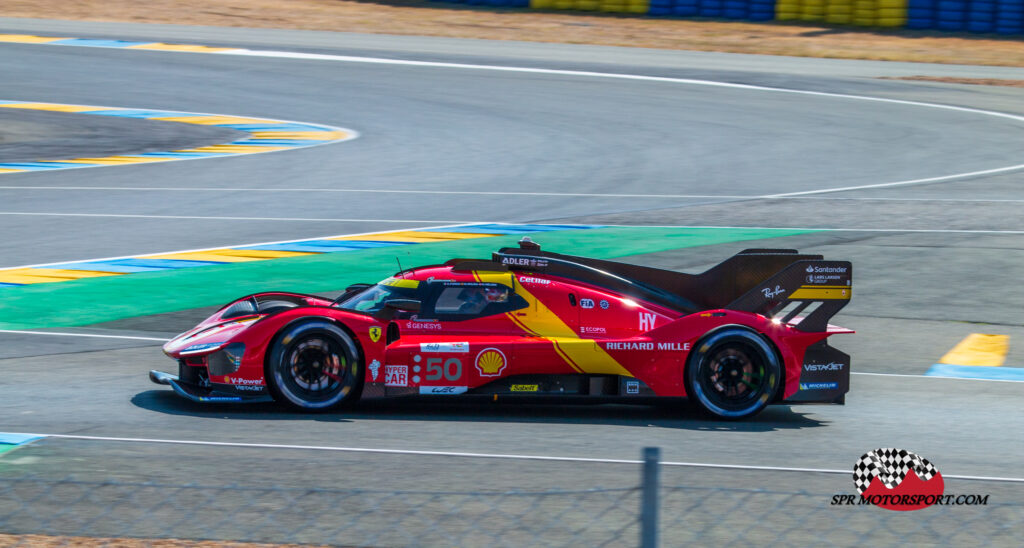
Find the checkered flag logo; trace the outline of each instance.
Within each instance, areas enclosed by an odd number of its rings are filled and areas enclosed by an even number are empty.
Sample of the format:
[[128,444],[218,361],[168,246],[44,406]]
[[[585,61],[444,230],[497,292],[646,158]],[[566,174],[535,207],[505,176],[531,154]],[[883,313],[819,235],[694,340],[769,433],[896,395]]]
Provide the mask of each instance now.
[[914,470],[917,475],[925,482],[931,479],[939,472],[929,461],[912,452],[901,449],[891,448],[880,448],[863,455],[854,466],[853,475],[853,481],[859,493],[863,495],[875,477],[881,477],[883,484],[890,490],[900,485],[910,470]]

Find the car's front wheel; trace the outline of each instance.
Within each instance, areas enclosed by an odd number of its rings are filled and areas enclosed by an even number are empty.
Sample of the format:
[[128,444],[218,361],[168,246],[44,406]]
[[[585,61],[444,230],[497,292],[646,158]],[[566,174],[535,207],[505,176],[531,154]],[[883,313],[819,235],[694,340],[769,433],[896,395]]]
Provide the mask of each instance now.
[[744,327],[736,326],[721,329],[710,334],[699,342],[689,357],[686,369],[686,386],[689,398],[705,412],[717,418],[729,420],[743,419],[754,415],[763,410],[775,395],[782,381],[782,369],[776,354],[767,342],[758,334]]
[[357,399],[362,385],[362,367],[358,348],[348,333],[336,325],[327,321],[309,321],[286,327],[278,336],[272,346],[267,364],[267,376],[268,385],[275,399],[295,409],[309,412],[326,411]]

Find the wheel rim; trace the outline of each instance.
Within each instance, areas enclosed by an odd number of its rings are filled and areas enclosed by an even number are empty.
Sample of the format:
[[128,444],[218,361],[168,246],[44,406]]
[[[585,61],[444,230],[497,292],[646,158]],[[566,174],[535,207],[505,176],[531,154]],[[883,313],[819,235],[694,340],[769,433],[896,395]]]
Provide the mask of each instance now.
[[330,338],[318,335],[314,335],[297,340],[287,351],[281,365],[284,388],[302,401],[311,402],[320,402],[333,399],[341,393],[347,392],[350,388],[349,358],[341,346]]
[[741,345],[734,344],[714,350],[701,368],[698,381],[704,395],[710,404],[727,411],[744,411],[759,403],[771,383],[766,365],[756,352]]

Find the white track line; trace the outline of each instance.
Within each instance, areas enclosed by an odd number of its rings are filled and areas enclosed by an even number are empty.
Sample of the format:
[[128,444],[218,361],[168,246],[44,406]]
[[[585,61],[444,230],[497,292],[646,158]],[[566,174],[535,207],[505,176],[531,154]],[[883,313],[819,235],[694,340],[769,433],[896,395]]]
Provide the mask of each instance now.
[[0,186],[0,190],[114,191],[137,192],[233,192],[266,193],[345,193],[429,195],[502,196],[574,198],[574,197],[656,199],[709,199],[760,200],[764,199],[795,200],[873,201],[884,202],[938,202],[961,203],[1024,203],[1024,199],[918,198],[872,197],[850,197],[778,195],[712,195],[690,194],[641,194],[595,193],[531,192],[496,191],[457,191],[435,190],[306,188],[248,188],[226,187],[122,187],[10,185]]
[[131,336],[107,335],[58,332],[32,331],[28,330],[0,330],[1,333],[40,335],[75,337],[102,338],[111,339],[139,340],[146,341],[166,342],[171,339]]
[[[242,56],[249,57],[277,58],[400,66],[550,75],[666,83],[811,96],[928,108],[1000,118],[1016,122],[1024,122],[1024,116],[981,109],[916,101],[816,91],[792,89],[705,80],[618,73],[510,66],[423,61],[268,50],[252,50],[240,48],[216,52],[172,52],[174,53]],[[1024,163],[989,169],[934,177],[856,186],[829,188],[771,195],[775,197],[784,197],[914,185],[1009,172],[1024,169]],[[135,52],[146,50],[131,50]]]
[[[981,109],[915,101],[815,91],[791,89],[704,80],[602,72],[492,65],[484,65],[392,59],[367,57],[304,53],[268,50],[264,51],[239,49],[209,54],[277,58],[282,58],[342,62],[489,71],[567,76],[669,83],[811,96],[930,108],[1000,118],[1016,122],[1024,122],[1024,116]],[[781,197],[828,193],[867,189],[914,185],[1009,172],[1024,169],[1024,163],[1010,166],[934,177],[847,187],[830,188],[772,195]]]
[[873,189],[922,184],[940,182],[1016,171],[1024,169],[1024,163],[1005,167],[950,175],[893,182],[843,187],[827,189],[795,192],[774,194],[765,196],[765,199],[791,197],[869,189]]
[[66,213],[35,212],[0,212],[0,215],[15,216],[42,216],[75,217],[118,218],[169,219],[182,220],[225,220],[248,221],[316,222],[380,222],[417,224],[430,223],[465,224],[472,223],[485,223],[486,221],[422,220],[382,219],[353,219],[331,218],[292,218],[258,217],[206,216],[149,215],[135,214]]
[[0,186],[0,190],[88,190],[121,191],[214,192],[265,192],[270,193],[293,192],[312,193],[316,192],[331,193],[403,194],[418,195],[458,195],[481,196],[566,197],[627,198],[643,198],[660,199],[669,198],[750,199],[763,198],[763,196],[729,195],[650,194],[581,193],[541,192],[486,191],[408,190],[376,189],[298,188],[242,188],[220,187],[105,187],[83,186],[26,186]]
[[[326,446],[205,441],[70,435],[48,434],[32,434],[30,435],[61,439],[141,443],[267,449],[304,450],[361,453],[431,456],[543,461],[572,462],[610,464],[641,464],[643,460],[631,459],[612,459],[534,455],[413,450]],[[666,466],[765,471],[803,472],[851,475],[851,470],[752,465],[665,461],[659,464]],[[1024,478],[998,477],[942,474],[944,478],[1024,483]]]

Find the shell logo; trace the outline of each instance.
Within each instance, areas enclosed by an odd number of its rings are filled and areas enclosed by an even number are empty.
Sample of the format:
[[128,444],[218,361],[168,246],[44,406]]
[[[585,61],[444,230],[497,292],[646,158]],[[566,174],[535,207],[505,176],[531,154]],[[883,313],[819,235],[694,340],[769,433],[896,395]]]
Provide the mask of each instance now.
[[496,348],[486,348],[479,353],[476,358],[475,364],[481,376],[488,377],[499,376],[507,364],[506,358],[502,351]]

